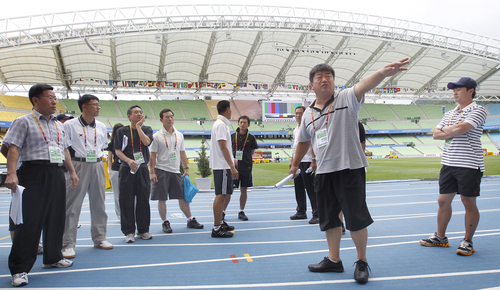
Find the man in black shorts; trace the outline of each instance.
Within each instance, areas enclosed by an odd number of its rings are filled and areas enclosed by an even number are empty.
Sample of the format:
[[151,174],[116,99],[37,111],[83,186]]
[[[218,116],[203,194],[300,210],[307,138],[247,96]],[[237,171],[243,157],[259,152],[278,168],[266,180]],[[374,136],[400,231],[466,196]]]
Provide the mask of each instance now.
[[238,127],[235,133],[231,134],[232,147],[232,151],[236,161],[236,168],[239,174],[239,178],[234,180],[234,187],[238,189],[241,181],[240,196],[240,210],[238,214],[238,218],[245,221],[249,219],[244,212],[247,199],[247,188],[253,186],[252,171],[253,162],[252,157],[257,147],[257,142],[255,136],[249,133],[248,128],[250,125],[250,120],[248,116],[244,115],[238,118]]
[[481,179],[485,170],[481,140],[480,140],[487,114],[485,108],[473,102],[477,85],[475,80],[464,76],[457,83],[448,83],[447,88],[453,90],[455,102],[459,105],[455,108],[446,113],[441,121],[433,132],[433,138],[437,140],[445,140],[444,150],[441,163],[442,167],[439,180],[440,194],[438,200],[439,207],[437,217],[437,232],[427,239],[419,240],[423,246],[432,246],[449,247],[448,239],[445,235],[446,229],[452,215],[452,202],[456,194],[460,194],[462,202],[465,208],[465,236],[461,241],[456,253],[460,255],[470,256],[474,251],[472,238],[479,222],[479,213],[476,203],[477,196],[479,196]]
[[352,239],[356,245],[357,257],[354,279],[359,283],[366,283],[369,277],[366,253],[368,234],[367,228],[373,221],[366,205],[365,169],[368,165],[359,141],[358,113],[364,100],[364,94],[374,88],[385,78],[393,75],[402,70],[407,70],[403,66],[409,63],[407,58],[386,66],[361,80],[352,88],[346,89],[335,93],[335,72],[328,64],[321,64],[314,67],[308,75],[317,99],[304,112],[298,136],[298,142],[290,173],[296,175],[300,162],[312,144],[317,162],[317,173],[315,183],[315,190],[317,198],[320,229],[325,232],[330,254],[319,263],[309,265],[309,270],[313,272],[343,272],[344,270],[340,256],[340,243],[342,235],[339,213],[343,211],[346,221],[346,228],[350,230]]

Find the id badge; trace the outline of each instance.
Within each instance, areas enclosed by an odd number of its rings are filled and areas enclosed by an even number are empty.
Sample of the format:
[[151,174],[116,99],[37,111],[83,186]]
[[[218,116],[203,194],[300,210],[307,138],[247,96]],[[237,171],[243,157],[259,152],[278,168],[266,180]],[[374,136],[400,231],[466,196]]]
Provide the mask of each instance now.
[[176,156],[176,152],[169,152],[169,158],[170,162],[175,162],[177,160]]
[[49,152],[50,162],[53,163],[62,163],[62,152],[61,148],[54,146],[49,146]]
[[238,160],[242,160],[243,158],[243,151],[236,151],[236,154],[235,159]]
[[319,148],[326,146],[328,143],[328,137],[327,133],[326,128],[322,129],[321,129],[317,131],[316,132],[316,136],[318,147]]
[[95,150],[87,150],[86,153],[86,162],[97,162],[97,154]]
[[445,151],[449,149],[450,146],[453,139],[451,138],[449,139],[448,139],[445,141],[444,148]]
[[143,153],[141,152],[137,152],[133,154],[134,156],[135,161],[136,161],[140,164],[145,162],[143,155]]

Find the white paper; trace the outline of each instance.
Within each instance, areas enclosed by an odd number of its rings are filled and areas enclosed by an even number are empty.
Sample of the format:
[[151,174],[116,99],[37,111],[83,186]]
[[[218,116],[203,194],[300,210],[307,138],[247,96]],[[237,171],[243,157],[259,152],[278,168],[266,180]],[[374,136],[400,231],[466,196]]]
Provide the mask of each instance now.
[[15,191],[12,191],[12,199],[10,211],[10,216],[16,226],[23,223],[22,206],[22,195],[25,188],[22,186],[18,185]]
[[127,147],[128,141],[128,137],[125,135],[124,134],[122,143],[122,147],[121,151],[124,152],[125,148]]
[[[280,189],[282,188],[282,186],[289,182],[292,178],[293,180],[293,174],[290,174],[275,185],[275,188]],[[300,174],[301,170],[299,168],[296,173],[297,175]]]

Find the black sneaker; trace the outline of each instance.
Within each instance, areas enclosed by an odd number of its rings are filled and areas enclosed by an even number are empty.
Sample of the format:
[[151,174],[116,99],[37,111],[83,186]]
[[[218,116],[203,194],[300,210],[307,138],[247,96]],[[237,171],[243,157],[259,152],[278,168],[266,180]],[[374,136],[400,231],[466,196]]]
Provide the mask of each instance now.
[[234,226],[232,226],[228,225],[225,221],[222,221],[220,225],[222,229],[223,228],[226,231],[233,231],[235,229]]
[[163,221],[162,228],[165,233],[172,233],[173,231],[168,220],[164,222]]
[[370,269],[371,270],[366,262],[362,260],[358,260],[355,262],[356,266],[354,276],[355,281],[361,284],[364,284],[368,282],[369,274],[368,270]]
[[215,238],[229,238],[233,237],[233,233],[226,231],[221,225],[218,230],[212,229],[212,233],[211,236]]
[[319,223],[319,219],[318,217],[314,217],[309,220],[309,224],[317,224]]
[[328,257],[325,257],[322,261],[316,264],[312,264],[308,265],[308,269],[312,272],[343,272],[344,270],[343,266],[342,261],[336,262],[331,261]]
[[187,222],[187,228],[203,229],[204,227],[204,225],[200,224],[195,218],[194,216],[192,219]]
[[307,219],[307,215],[305,214],[296,213],[295,215],[290,216],[291,221],[292,220]]
[[342,224],[342,235],[345,235],[346,230],[343,221]]
[[238,219],[240,219],[244,221],[247,221],[248,219],[249,218],[245,215],[244,211],[240,211],[238,215]]

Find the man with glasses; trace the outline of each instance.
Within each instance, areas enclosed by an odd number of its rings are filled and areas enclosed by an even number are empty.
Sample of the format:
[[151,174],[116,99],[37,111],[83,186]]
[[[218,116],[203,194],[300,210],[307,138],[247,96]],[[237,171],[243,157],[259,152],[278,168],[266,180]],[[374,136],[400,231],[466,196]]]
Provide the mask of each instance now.
[[95,95],[85,94],[78,99],[78,105],[82,113],[80,117],[67,121],[64,126],[68,136],[73,166],[79,178],[79,183],[77,187],[72,190],[69,181],[67,179],[66,211],[66,220],[63,241],[63,256],[68,259],[75,258],[76,254],[74,249],[76,244],[78,223],[84,199],[87,192],[89,196],[89,207],[91,215],[91,236],[94,243],[94,247],[107,250],[112,249],[113,245],[106,240],[107,224],[107,215],[105,209],[105,197],[106,179],[103,162],[103,149],[107,147],[107,130],[105,125],[95,119],[99,114],[100,107],[98,98]]
[[[45,84],[38,84],[31,87],[29,91],[29,99],[33,106],[33,111],[29,114],[20,117],[13,121],[3,141],[9,149],[7,156],[7,165],[8,169],[5,186],[14,191],[20,186],[24,187],[22,199],[22,221],[16,226],[9,261],[9,267],[12,275],[11,284],[15,286],[23,286],[28,284],[27,274],[32,268],[36,260],[40,236],[43,228],[43,241],[44,245],[43,262],[42,268],[63,268],[72,266],[73,262],[63,258],[61,251],[65,217],[65,204],[66,194],[64,173],[62,167],[63,161],[70,174],[71,189],[78,185],[78,179],[70,159],[70,154],[66,147],[68,142],[66,133],[63,124],[58,122],[55,115],[57,100],[52,86]],[[21,167],[16,171],[17,164],[21,154],[23,161]]]

